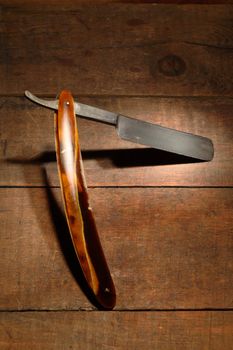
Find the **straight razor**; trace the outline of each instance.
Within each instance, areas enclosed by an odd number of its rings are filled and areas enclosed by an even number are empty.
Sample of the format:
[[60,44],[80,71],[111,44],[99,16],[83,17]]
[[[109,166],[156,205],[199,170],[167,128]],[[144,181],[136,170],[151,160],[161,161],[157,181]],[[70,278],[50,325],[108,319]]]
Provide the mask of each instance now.
[[[77,102],[74,103],[75,114],[82,117],[112,125],[116,127],[119,137],[125,140],[151,147],[160,150],[177,154],[204,161],[209,161],[213,159],[214,149],[212,141],[208,138],[180,131],[155,124],[132,118],[91,106]],[[42,99],[34,95],[28,91],[25,91],[25,95],[31,100],[46,107],[56,110],[58,109],[58,100],[52,100]]]

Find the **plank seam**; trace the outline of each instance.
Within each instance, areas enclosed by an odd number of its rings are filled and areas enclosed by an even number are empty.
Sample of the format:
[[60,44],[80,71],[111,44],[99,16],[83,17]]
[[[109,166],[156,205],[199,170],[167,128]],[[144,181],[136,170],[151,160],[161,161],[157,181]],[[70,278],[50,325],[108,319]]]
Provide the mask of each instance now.
[[[145,95],[131,94],[133,95],[121,94],[123,95],[116,94],[108,95],[110,94],[103,95],[105,94],[74,94],[73,96],[77,98],[77,97],[82,98],[114,98],[141,98],[146,99],[146,98],[171,99],[224,99],[228,99],[232,100],[233,96],[227,95],[194,95],[196,96],[190,95],[151,95],[149,94]],[[1,94],[0,92],[0,98],[27,98],[22,94],[14,94],[16,93],[8,94]],[[48,93],[44,94],[40,93],[36,93],[38,97],[53,98],[56,96],[53,94]]]
[[[123,308],[121,309],[117,309],[109,311],[107,312],[116,312],[114,313],[121,312],[170,312],[233,312],[233,308],[199,308],[171,309],[159,309],[155,308],[147,309],[139,308],[131,309]],[[92,309],[85,308],[71,309],[33,309],[28,308],[30,309],[24,309],[20,310],[16,309],[10,309],[12,310],[4,309],[0,310],[0,313],[21,313],[36,312],[40,313],[41,312],[46,312],[50,313],[55,312],[101,312],[103,311],[94,308]]]
[[[88,189],[115,189],[120,188],[118,189],[131,188],[139,189],[143,188],[168,189],[217,189],[232,189],[233,187],[233,186],[183,186],[156,186],[144,185],[146,186],[140,185],[119,185],[121,186],[114,185],[111,185],[107,186],[88,186]],[[13,188],[11,189],[20,188],[24,189],[29,188],[60,188],[60,186],[45,186],[41,185],[35,186],[17,186],[11,185],[13,186],[4,185],[0,185],[0,189],[8,189]]]

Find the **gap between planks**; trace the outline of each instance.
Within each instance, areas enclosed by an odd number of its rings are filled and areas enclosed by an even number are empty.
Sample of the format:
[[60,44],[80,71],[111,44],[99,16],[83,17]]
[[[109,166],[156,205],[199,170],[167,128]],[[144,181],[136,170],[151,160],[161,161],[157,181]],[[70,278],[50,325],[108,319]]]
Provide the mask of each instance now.
[[[201,308],[169,309],[164,309],[152,308],[148,309],[140,308],[139,309],[135,308],[136,309],[130,308],[125,308],[119,309],[121,308],[117,309],[114,309],[106,312],[109,312],[115,313],[120,312],[159,312],[157,313],[174,312],[232,312],[233,308]],[[40,313],[45,312],[52,313],[57,312],[55,313],[64,312],[74,312],[72,313],[79,312],[105,312],[107,311],[105,310],[99,310],[95,308],[85,308],[79,307],[81,308],[73,309],[24,309],[20,310],[16,309],[4,309],[0,310],[0,313],[23,313],[36,312]]]
[[[163,186],[141,185],[111,185],[107,186],[101,185],[95,186],[90,185],[92,186],[88,186],[88,189],[99,189],[128,188],[152,188],[177,189],[184,189],[213,189],[232,189],[233,187],[233,186],[192,186],[194,185],[188,186],[167,186],[169,185]],[[35,185],[22,186],[6,185],[0,185],[0,189],[3,188],[9,189],[12,188],[23,188],[21,189],[30,188],[60,188],[60,186],[55,186]]]
[[[108,99],[115,98],[141,98],[145,99],[149,98],[158,99],[190,99],[201,99],[206,100],[211,99],[209,100],[222,99],[228,99],[232,100],[233,98],[232,96],[210,95],[211,96],[199,95],[182,95],[178,96],[174,95],[154,95],[146,94],[148,95],[132,94],[134,95],[126,94],[121,95],[117,94],[110,94],[112,95],[106,94],[78,94],[73,94],[74,98],[95,98],[93,99],[100,98],[110,98]],[[27,100],[27,97],[23,94],[18,94],[14,93],[10,94],[4,94],[0,93],[0,98],[20,98],[25,97]],[[54,94],[47,93],[45,94],[37,93],[36,95],[39,97],[51,98],[55,98]],[[230,49],[233,50],[233,48]]]

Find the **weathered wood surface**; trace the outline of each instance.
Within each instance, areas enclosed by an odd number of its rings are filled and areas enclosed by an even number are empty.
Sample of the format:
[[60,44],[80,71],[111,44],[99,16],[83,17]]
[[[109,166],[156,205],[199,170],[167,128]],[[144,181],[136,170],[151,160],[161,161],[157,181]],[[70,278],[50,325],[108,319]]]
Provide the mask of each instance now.
[[64,88],[71,89],[75,94],[116,95],[193,96],[233,96],[233,88],[232,62],[233,56],[233,28],[232,24],[233,6],[186,5],[182,6],[168,5],[140,5],[113,4],[106,6],[87,6],[64,11],[58,8],[45,11],[32,6],[27,9],[2,7],[0,25],[1,35],[0,58],[0,73],[1,79],[0,94],[21,95],[26,88],[37,93],[55,95]]
[[209,312],[161,312],[157,313],[149,312],[76,312],[4,313],[0,313],[0,321],[2,326],[0,329],[0,345],[2,349],[15,349],[19,350],[44,349],[75,349],[84,350],[101,349],[105,350],[114,349],[132,349],[136,350],[147,349],[180,350],[194,350],[207,349],[212,350],[233,349],[233,312]]
[[[105,98],[81,98],[80,101],[89,104],[169,127],[205,136],[211,138],[214,143],[215,153],[214,160],[210,162],[181,164],[188,161],[182,157],[173,156],[151,149],[143,150],[137,149],[137,145],[122,140],[118,137],[114,127],[82,119],[78,121],[86,175],[89,186],[205,186],[233,186],[233,149],[232,145],[233,135],[233,118],[232,114],[233,104],[232,99],[226,98],[217,99],[187,98],[127,98],[107,97]],[[0,164],[0,185],[5,186],[43,186],[44,184],[41,174],[41,167],[46,166],[51,185],[55,186],[59,185],[56,162],[54,140],[53,112],[30,102],[25,98],[2,98],[0,100],[1,107],[0,112],[0,156],[2,160]]]
[[90,0],[66,0],[65,2],[61,0],[50,0],[49,3],[45,0],[1,0],[1,5],[13,7],[11,6],[20,6],[21,8],[25,6],[32,6],[41,8],[45,9],[51,8],[62,5],[63,10],[68,7],[69,9],[74,8],[76,9],[78,5],[89,5],[87,4],[96,5],[100,5],[104,4],[105,5],[113,3],[122,4],[163,4],[176,4],[174,5],[181,4],[216,4],[220,5],[227,4],[232,4],[233,2],[232,0],[188,0],[137,0]]
[[[232,308],[233,238],[233,189],[199,189],[123,188],[119,189],[109,188],[101,189],[90,189],[90,197],[102,243],[117,290],[117,309],[159,309]],[[22,188],[14,189],[4,188],[0,190],[1,200],[0,270],[0,306],[1,310],[48,309],[52,310],[67,309],[93,309],[93,307],[80,289],[79,284],[80,280],[76,260],[73,256],[63,215],[60,210],[61,202],[60,189],[41,188],[27,189]]]
[[[232,276],[233,264],[233,188],[223,188],[233,186],[232,152],[233,128],[232,118],[233,72],[232,67],[233,49],[233,5],[206,6],[192,5],[152,5],[112,4],[100,6],[81,6],[82,0],[64,2],[37,0],[2,0],[0,6],[0,186],[9,186],[0,190],[0,348],[7,349],[140,349],[187,350],[192,349],[233,350]],[[83,102],[134,117],[212,138],[215,146],[215,159],[208,163],[182,164],[185,160],[149,150],[144,151],[129,143],[119,140],[113,128],[80,119],[79,124],[85,167],[91,198],[103,247],[117,288],[117,307],[115,312],[97,312],[89,299],[71,245],[63,214],[60,189],[49,186],[58,186],[54,149],[53,121],[52,112],[34,105],[21,96],[26,88],[42,96],[54,97],[64,88],[70,89]],[[200,309],[214,309],[215,311],[196,311]],[[35,185],[42,188],[28,188]]]

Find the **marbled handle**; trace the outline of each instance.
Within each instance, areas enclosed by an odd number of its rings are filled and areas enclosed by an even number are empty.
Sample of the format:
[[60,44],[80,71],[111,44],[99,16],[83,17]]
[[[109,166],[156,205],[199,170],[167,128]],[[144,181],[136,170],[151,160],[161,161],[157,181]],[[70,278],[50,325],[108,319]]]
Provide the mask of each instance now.
[[94,294],[98,304],[105,309],[111,309],[115,306],[116,298],[115,289],[99,239],[95,222],[92,211],[89,205],[87,189],[83,170],[76,119],[74,111],[74,102],[71,94],[67,91],[62,91],[60,95],[58,112],[55,116],[56,149],[58,169],[63,197],[65,210],[67,221],[75,250],[84,275],[89,286]]

